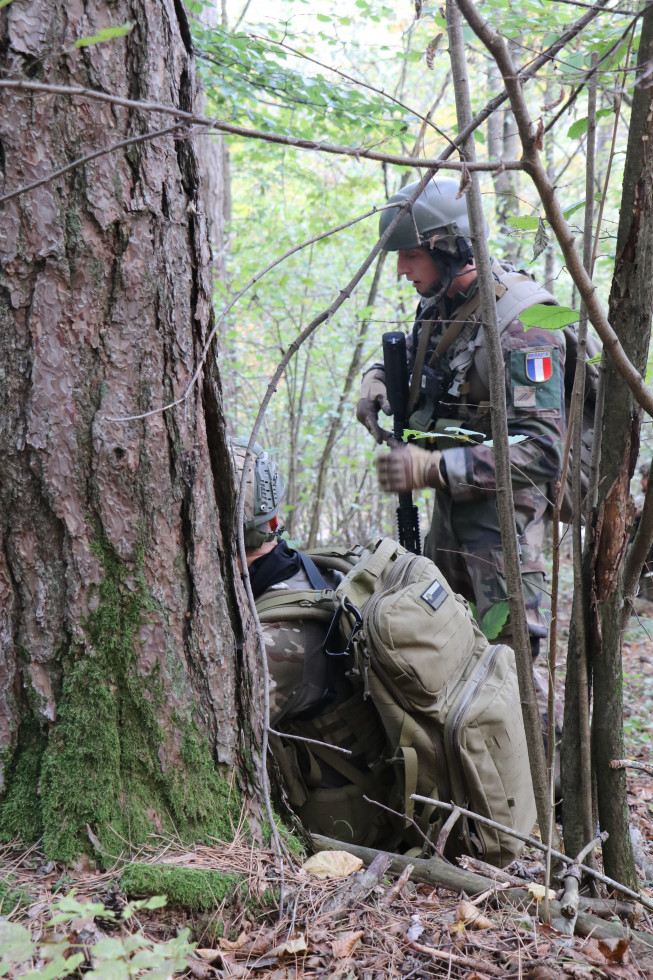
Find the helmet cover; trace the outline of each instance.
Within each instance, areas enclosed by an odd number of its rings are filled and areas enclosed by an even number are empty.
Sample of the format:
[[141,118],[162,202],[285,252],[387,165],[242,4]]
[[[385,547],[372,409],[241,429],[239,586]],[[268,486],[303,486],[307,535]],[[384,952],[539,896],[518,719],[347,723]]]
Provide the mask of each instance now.
[[[439,177],[429,181],[410,209],[404,214],[383,248],[388,251],[415,249],[425,245],[453,256],[471,255],[469,241],[471,234],[465,197],[459,194],[459,182],[453,178]],[[388,204],[402,205],[413,195],[418,185],[418,181],[405,186],[389,199]],[[379,217],[379,235],[383,234],[396,215],[396,208],[386,208]]]
[[[253,460],[250,464],[245,488],[244,517],[245,545],[249,548],[257,548],[267,540],[272,540],[274,532],[264,532],[259,529],[277,516],[282,501],[286,494],[286,487],[277,470],[276,465],[270,458],[268,454],[257,442],[252,446]],[[240,482],[245,464],[246,454],[249,438],[228,439],[231,457],[236,479]]]

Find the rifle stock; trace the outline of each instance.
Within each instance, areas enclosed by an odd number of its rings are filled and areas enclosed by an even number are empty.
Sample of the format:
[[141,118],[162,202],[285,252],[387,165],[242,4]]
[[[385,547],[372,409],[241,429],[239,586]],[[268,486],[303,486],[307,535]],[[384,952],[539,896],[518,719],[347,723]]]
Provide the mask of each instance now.
[[[409,392],[405,334],[399,331],[393,331],[383,334],[383,352],[387,394],[393,414],[393,436],[403,442],[403,434],[407,421],[408,392]],[[413,554],[421,554],[421,548],[418,508],[413,503],[411,490],[398,493],[398,505],[396,513],[398,537],[400,544]]]

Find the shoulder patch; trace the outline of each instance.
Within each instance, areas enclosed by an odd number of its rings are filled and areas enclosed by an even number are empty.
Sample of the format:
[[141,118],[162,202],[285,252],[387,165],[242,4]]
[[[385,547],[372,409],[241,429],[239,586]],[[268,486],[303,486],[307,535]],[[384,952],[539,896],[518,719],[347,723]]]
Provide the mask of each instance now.
[[448,594],[443,585],[436,579],[432,583],[420,597],[426,601],[426,603],[435,610],[439,608],[448,596]]
[[538,350],[526,352],[525,357],[526,358],[525,365],[526,375],[528,379],[536,383],[546,382],[552,377],[552,353],[551,349]]

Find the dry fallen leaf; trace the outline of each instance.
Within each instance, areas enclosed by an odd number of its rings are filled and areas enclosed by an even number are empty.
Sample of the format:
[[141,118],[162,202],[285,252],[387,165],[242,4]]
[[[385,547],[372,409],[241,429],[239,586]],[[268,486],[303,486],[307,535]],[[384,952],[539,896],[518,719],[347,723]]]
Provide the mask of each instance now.
[[621,938],[606,938],[600,939],[598,943],[599,949],[608,962],[615,964],[621,964],[627,962],[627,952],[629,944],[628,940]]
[[332,878],[347,877],[359,870],[363,865],[363,860],[345,851],[324,851],[310,857],[302,866],[303,870],[314,875],[319,878]]
[[[527,891],[538,901],[543,901],[545,896],[546,890],[545,885],[534,883],[529,883]],[[554,900],[556,897],[556,892],[549,888],[548,893],[549,900]]]
[[283,955],[294,955],[305,952],[308,950],[304,935],[300,935],[281,944],[273,948],[268,955],[271,957],[279,957]]
[[484,915],[469,901],[462,900],[458,907],[458,916],[459,920],[464,926],[468,926],[475,929],[485,929],[493,927],[493,922]]
[[335,958],[342,958],[350,956],[355,947],[364,935],[364,931],[359,931],[345,934],[331,943],[332,952]]
[[234,942],[224,938],[220,938],[220,948],[228,950],[237,950],[243,947],[249,940],[249,936],[244,930]]

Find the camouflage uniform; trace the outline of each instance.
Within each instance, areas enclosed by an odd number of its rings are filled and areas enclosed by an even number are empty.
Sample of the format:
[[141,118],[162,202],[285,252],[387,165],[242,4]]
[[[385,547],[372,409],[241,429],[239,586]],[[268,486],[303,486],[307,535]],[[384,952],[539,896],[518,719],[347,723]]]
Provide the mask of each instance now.
[[[510,436],[526,436],[525,440],[510,446],[515,514],[529,630],[533,639],[546,636],[550,603],[545,587],[545,566],[541,550],[551,515],[551,485],[559,478],[565,434],[564,381],[565,342],[563,334],[532,327],[526,331],[518,318],[502,329],[501,344],[504,358],[508,430]],[[438,565],[453,588],[475,603],[479,620],[492,605],[507,598],[503,552],[495,497],[496,485],[493,449],[486,445],[465,443],[441,437],[436,444],[442,452],[449,492],[436,491],[432,523],[425,544],[425,554]],[[427,421],[432,412],[440,432],[447,424],[478,432],[491,440],[491,408],[489,398],[489,374],[483,327],[479,308],[466,319],[463,329],[440,360],[446,377],[438,407],[422,394],[408,425],[412,428],[428,429]],[[462,303],[447,301],[421,300],[409,348],[415,352],[422,328],[430,329],[429,351],[433,350],[447,329],[448,319]],[[475,283],[463,301],[469,300],[478,288]],[[510,629],[508,625],[500,638],[509,639]]]
[[[346,841],[367,846],[394,846],[398,838],[398,825],[385,811],[362,800],[363,794],[391,806],[399,801],[390,792],[395,778],[386,761],[387,743],[385,732],[371,700],[363,700],[362,683],[357,675],[349,676],[350,658],[326,657],[323,647],[329,623],[308,619],[289,622],[271,622],[262,625],[268,663],[270,700],[270,725],[278,731],[350,749],[350,756],[308,743],[271,736],[270,744],[285,781],[290,802],[309,830]],[[313,590],[303,570],[270,588],[258,598],[262,600],[280,589]],[[340,576],[334,572],[324,572],[324,577],[334,589]]]

